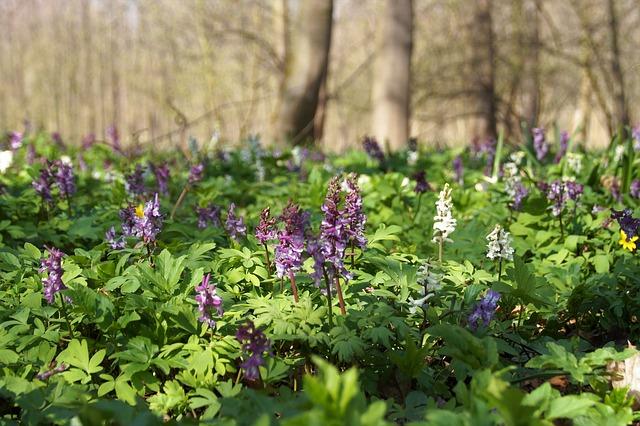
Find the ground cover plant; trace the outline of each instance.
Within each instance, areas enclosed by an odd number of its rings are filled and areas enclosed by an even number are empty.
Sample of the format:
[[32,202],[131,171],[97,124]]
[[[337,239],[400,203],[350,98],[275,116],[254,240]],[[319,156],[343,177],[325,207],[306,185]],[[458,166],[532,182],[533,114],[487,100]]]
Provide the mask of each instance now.
[[532,140],[520,145],[499,139],[461,149],[423,151],[412,145],[409,150],[388,156],[371,137],[363,140],[363,149],[332,157],[305,148],[283,151],[263,148],[255,137],[242,149],[209,151],[193,140],[186,152],[135,152],[110,141],[89,140],[79,149],[43,133],[6,135],[0,155],[0,416],[5,424],[62,424],[381,425],[390,424],[433,425],[624,425],[637,421],[635,356],[639,332],[640,136],[614,138],[608,150],[587,153],[565,133],[534,129]]

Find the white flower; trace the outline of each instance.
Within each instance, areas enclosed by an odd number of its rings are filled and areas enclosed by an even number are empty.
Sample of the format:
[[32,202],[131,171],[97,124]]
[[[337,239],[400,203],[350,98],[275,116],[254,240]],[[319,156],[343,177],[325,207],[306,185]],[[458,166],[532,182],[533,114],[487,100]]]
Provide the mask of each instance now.
[[487,247],[487,257],[490,259],[499,259],[512,260],[514,251],[511,245],[511,235],[503,229],[500,225],[496,225],[492,232],[486,237],[488,242]]
[[441,289],[442,275],[434,273],[429,269],[433,266],[426,260],[420,267],[417,272],[417,283],[421,286],[419,293],[421,297],[417,300],[412,297],[408,298],[409,305],[413,305],[409,309],[410,313],[415,313],[418,307],[422,307],[426,306],[428,300],[435,296],[436,292]]
[[455,231],[457,222],[452,215],[452,211],[451,190],[447,182],[442,190],[436,203],[436,214],[434,217],[434,222],[433,227],[434,233],[433,242],[450,241],[449,235]]
[[417,162],[419,157],[419,153],[416,151],[409,151],[408,153],[407,160],[407,164],[411,166],[414,166]]
[[518,167],[521,163],[525,156],[525,153],[522,151],[515,151],[517,152],[513,152],[510,156],[511,161],[517,165]]
[[72,162],[70,157],[66,155],[62,155],[60,158],[60,161],[65,164],[70,165],[72,165]]
[[508,178],[513,177],[519,175],[518,165],[514,162],[508,162],[503,165],[504,178]]
[[401,187],[403,187],[404,188],[409,186],[411,182],[409,178],[408,177],[404,177],[401,183]]
[[580,173],[582,169],[582,154],[572,153],[571,152],[567,154],[567,164],[568,168],[574,172],[576,174],[580,174]]
[[625,146],[623,145],[617,145],[615,148],[614,156],[614,160],[615,162],[619,162],[621,161],[625,151]]
[[13,158],[13,152],[9,150],[5,150],[7,151],[0,151],[0,173],[5,173],[6,170],[11,166]]

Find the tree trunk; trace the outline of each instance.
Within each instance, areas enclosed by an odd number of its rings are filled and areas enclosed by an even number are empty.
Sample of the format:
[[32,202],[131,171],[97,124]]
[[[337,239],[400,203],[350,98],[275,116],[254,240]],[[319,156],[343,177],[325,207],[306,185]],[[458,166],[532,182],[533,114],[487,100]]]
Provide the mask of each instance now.
[[614,112],[613,116],[614,122],[612,127],[614,132],[621,132],[624,137],[626,134],[626,127],[630,122],[628,106],[626,98],[625,89],[624,78],[620,61],[620,52],[618,40],[618,22],[616,9],[614,0],[608,0],[608,11],[610,38],[610,63],[613,82],[613,108]]
[[524,19],[523,25],[522,50],[524,56],[522,90],[522,116],[527,125],[528,130],[537,126],[540,107],[540,84],[539,61],[539,19],[538,14],[539,0],[522,0],[522,15]]
[[405,146],[409,138],[410,108],[411,57],[412,53],[413,0],[385,0],[382,14],[372,90],[373,107],[372,124],[373,133],[377,139],[391,150],[396,150]]
[[327,77],[331,39],[333,0],[306,0],[297,4],[298,11],[290,17],[292,48],[286,52],[284,78],[281,91],[281,99],[279,115],[277,119],[277,136],[295,145],[312,142],[317,138],[316,114],[319,106],[320,90]]
[[495,56],[494,37],[491,12],[492,0],[476,0],[473,12],[473,21],[471,27],[472,70],[474,89],[472,103],[475,109],[473,110],[475,117],[472,127],[472,136],[481,140],[496,138],[497,133],[496,114],[495,77]]

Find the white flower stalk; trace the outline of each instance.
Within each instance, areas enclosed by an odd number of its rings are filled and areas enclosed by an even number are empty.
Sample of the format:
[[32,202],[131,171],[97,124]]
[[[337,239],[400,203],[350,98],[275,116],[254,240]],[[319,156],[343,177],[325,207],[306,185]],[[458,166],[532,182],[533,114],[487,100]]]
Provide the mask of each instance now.
[[522,151],[515,151],[517,152],[513,152],[510,156],[511,161],[517,165],[518,166],[520,166],[522,162],[522,161],[525,157],[525,153]]
[[443,189],[439,194],[439,198],[436,202],[436,215],[434,216],[433,233],[433,241],[439,245],[439,261],[442,262],[442,256],[444,241],[451,242],[453,241],[448,236],[455,231],[457,222],[452,215],[452,210],[451,189],[447,182]]
[[500,225],[496,225],[492,232],[486,237],[488,242],[487,247],[487,257],[493,260],[498,259],[503,260],[512,260],[514,251],[511,245],[511,238],[510,233],[504,230]]
[[615,148],[614,157],[614,161],[617,163],[619,163],[622,159],[625,152],[625,146],[623,145],[617,145]]
[[419,153],[416,151],[409,151],[407,157],[407,163],[409,166],[413,166],[418,163],[417,162],[419,158]]
[[442,275],[433,272],[433,266],[429,261],[425,261],[419,268],[417,272],[417,282],[421,287],[419,293],[421,297],[417,299],[409,296],[408,301],[412,306],[409,309],[411,313],[415,313],[418,307],[424,307],[427,305],[427,301],[436,295],[436,294],[441,288]]
[[5,173],[7,169],[11,166],[13,159],[13,152],[9,150],[5,150],[7,151],[0,151],[0,173]]
[[582,156],[581,154],[573,153],[568,153],[566,159],[567,157],[567,164],[568,168],[576,174],[580,174],[580,173],[582,169]]

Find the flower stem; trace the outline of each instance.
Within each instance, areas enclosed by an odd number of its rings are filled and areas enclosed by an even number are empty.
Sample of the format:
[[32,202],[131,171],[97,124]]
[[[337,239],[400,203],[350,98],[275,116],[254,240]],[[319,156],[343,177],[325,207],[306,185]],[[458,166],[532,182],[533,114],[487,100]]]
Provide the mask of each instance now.
[[502,257],[499,258],[498,275],[498,282],[501,283],[502,271],[503,270]]
[[295,280],[295,276],[293,272],[294,271],[289,271],[289,276],[294,299],[295,303],[298,303],[299,301],[298,291]]
[[339,278],[336,274],[335,281],[336,289],[338,297],[340,309],[342,315],[346,315],[346,311],[341,287]]
[[351,251],[350,255],[351,259],[351,265],[352,271],[355,267],[355,246],[353,241],[351,241],[350,245]]
[[331,330],[332,326],[332,315],[333,317],[332,308],[332,293],[330,281],[325,268],[323,264],[323,274],[324,276],[327,293],[328,305],[328,317],[329,327]]
[[66,321],[69,330],[70,338],[74,340],[74,334],[73,329],[71,323],[69,319],[68,313],[66,308],[66,304],[63,296],[62,293],[59,293],[60,296],[63,315]]
[[270,278],[271,276],[271,265],[269,257],[269,251],[266,242],[263,244],[265,251],[266,267],[267,265],[268,277],[266,278]]
[[189,190],[190,186],[188,183],[183,189],[178,198],[172,210],[170,215],[170,219],[173,220],[176,212],[179,206],[180,206]]
[[438,244],[438,260],[440,264],[442,264],[443,258],[443,253],[444,239],[441,237],[439,237]]

